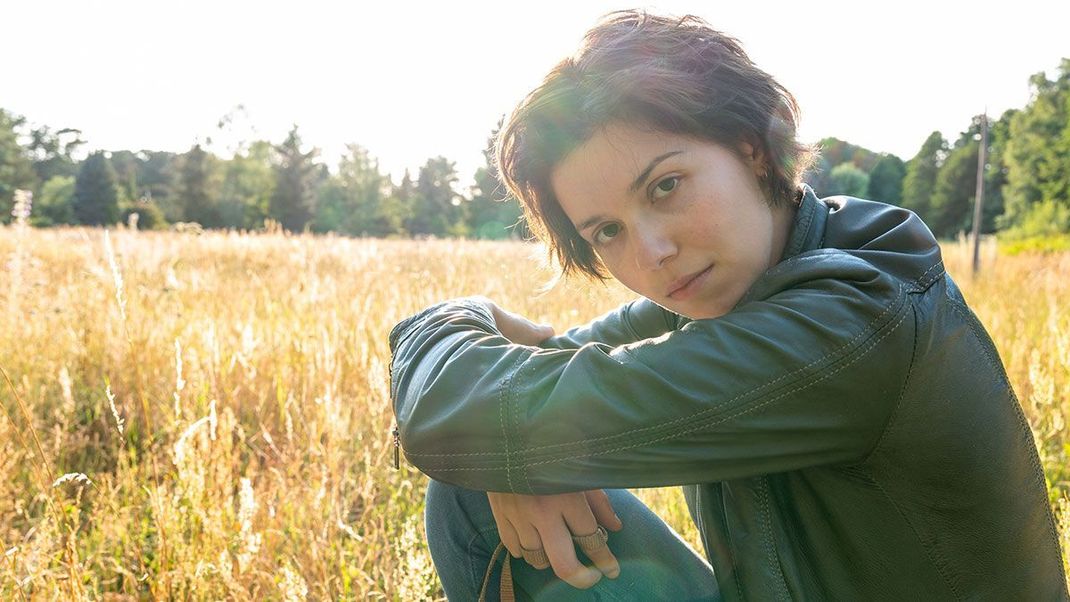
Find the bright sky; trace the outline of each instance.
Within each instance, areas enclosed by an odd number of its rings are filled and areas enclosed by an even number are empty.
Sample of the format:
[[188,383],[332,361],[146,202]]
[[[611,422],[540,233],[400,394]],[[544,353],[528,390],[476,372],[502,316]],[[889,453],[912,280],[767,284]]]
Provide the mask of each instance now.
[[[25,116],[34,124],[80,128],[91,149],[185,151],[196,142],[214,138],[213,150],[228,157],[232,141],[260,137],[279,142],[295,122],[306,144],[318,146],[332,167],[348,142],[365,146],[398,181],[405,167],[415,172],[429,156],[443,155],[456,162],[464,184],[483,160],[480,152],[492,127],[559,59],[575,50],[582,35],[604,12],[636,5],[613,1],[461,2],[392,0],[387,2],[243,2],[229,0],[169,2],[80,0],[19,2],[5,6],[0,48],[0,107]],[[663,0],[646,8],[669,14],[697,14],[721,30],[740,39],[753,60],[795,94],[803,110],[801,137],[810,142],[831,135],[909,160],[933,129],[952,139],[987,105],[991,117],[1027,104],[1029,75],[1043,70],[1053,77],[1061,57],[1070,57],[1070,1],[959,2],[921,1],[879,2],[720,2],[713,0]],[[245,106],[226,135],[215,124],[239,105]]]

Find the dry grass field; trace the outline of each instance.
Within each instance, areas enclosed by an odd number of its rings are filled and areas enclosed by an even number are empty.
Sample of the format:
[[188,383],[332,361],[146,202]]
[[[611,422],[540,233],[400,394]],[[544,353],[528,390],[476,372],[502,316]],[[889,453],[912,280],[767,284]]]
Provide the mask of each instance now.
[[[183,234],[79,229],[26,230],[0,227],[0,365],[12,381],[0,380],[0,600],[213,599],[413,600],[443,598],[422,538],[422,506],[426,477],[408,466],[393,470],[386,334],[396,321],[440,299],[477,293],[561,330],[594,317],[628,298],[624,289],[567,284],[539,298],[535,292],[549,274],[537,268],[532,246],[517,243],[360,240],[274,234]],[[944,248],[949,269],[995,340],[1036,436],[1061,526],[1063,551],[1070,549],[1070,304],[1070,254],[1001,256],[991,244],[985,250],[986,272],[971,279],[967,246],[953,243]],[[641,491],[667,520],[700,548],[677,489]]]

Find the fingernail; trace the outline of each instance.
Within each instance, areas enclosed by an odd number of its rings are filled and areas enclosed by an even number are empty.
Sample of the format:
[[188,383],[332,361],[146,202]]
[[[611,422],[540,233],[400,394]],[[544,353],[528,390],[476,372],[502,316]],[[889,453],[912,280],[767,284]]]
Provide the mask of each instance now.
[[619,576],[620,572],[619,567],[617,567],[606,573],[607,577],[611,579],[615,579]]
[[589,578],[589,582],[592,586],[598,582],[602,578],[602,573],[599,571],[594,569],[588,568]]

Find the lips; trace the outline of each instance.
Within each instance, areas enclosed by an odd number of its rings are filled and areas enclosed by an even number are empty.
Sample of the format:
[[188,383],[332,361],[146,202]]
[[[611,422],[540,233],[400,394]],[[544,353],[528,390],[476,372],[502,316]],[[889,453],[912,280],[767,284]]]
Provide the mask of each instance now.
[[697,288],[695,285],[705,277],[711,270],[713,266],[711,265],[699,271],[685,276],[673,282],[668,289],[667,297],[678,299],[687,295]]

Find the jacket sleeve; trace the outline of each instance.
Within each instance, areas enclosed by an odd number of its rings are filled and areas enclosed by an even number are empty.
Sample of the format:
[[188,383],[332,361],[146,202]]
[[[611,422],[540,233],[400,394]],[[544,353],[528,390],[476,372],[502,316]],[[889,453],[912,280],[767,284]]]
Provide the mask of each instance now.
[[639,298],[617,308],[587,324],[581,325],[543,341],[539,346],[545,349],[577,349],[588,343],[600,343],[614,347],[661,335],[678,327],[679,316],[659,306],[646,298]]
[[859,259],[833,251],[816,251],[779,264],[758,281],[734,310],[718,318],[691,321],[677,330],[629,344],[588,343],[577,348],[547,349],[512,344],[495,330],[491,316],[484,306],[463,300],[437,305],[399,324],[391,333],[393,401],[406,458],[431,478],[478,490],[541,494],[609,487],[650,487],[717,481],[815,466],[860,462],[876,445],[909,372],[913,346],[912,307],[900,282]]

